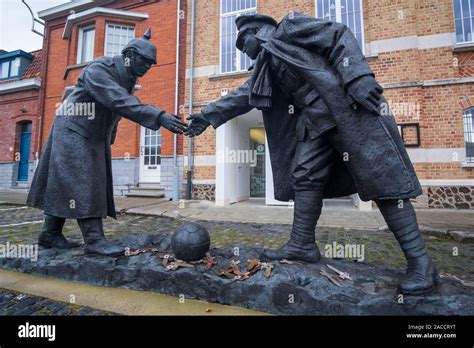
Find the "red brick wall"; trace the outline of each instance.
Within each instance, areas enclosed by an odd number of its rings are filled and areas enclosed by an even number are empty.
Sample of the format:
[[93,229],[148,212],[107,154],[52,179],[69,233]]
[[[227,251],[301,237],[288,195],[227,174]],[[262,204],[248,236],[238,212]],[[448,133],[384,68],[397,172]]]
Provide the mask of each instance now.
[[[38,108],[38,90],[35,89],[0,95],[0,147],[0,162],[11,162],[15,160],[15,153],[19,152],[20,132],[18,122],[28,121],[32,121],[32,133],[30,147],[30,160],[35,159],[34,149],[36,148],[37,137],[35,136],[38,116],[37,112]],[[26,112],[22,112],[21,109],[26,109]]]
[[[41,147],[44,145],[53,121],[56,105],[60,100],[65,87],[74,84],[80,72],[77,68],[69,71],[64,80],[67,65],[76,64],[77,54],[77,40],[79,27],[86,24],[95,23],[96,30],[95,34],[94,57],[104,56],[104,47],[105,25],[107,21],[126,24],[135,24],[135,36],[139,38],[150,25],[152,29],[152,40],[158,48],[158,64],[152,67],[146,76],[137,81],[143,88],[136,92],[136,96],[144,103],[156,105],[170,113],[174,113],[175,105],[176,33],[176,18],[177,0],[149,0],[149,1],[138,0],[134,1],[119,1],[105,6],[138,12],[148,13],[149,19],[141,21],[125,20],[101,16],[86,20],[74,26],[71,35],[70,39],[62,39],[66,17],[47,22],[48,40],[45,40],[47,66],[45,80],[44,116]],[[113,157],[137,156],[139,152],[140,136],[140,126],[126,119],[121,119],[115,143],[112,152]],[[173,154],[173,134],[163,128],[163,138],[162,154],[166,156]],[[184,67],[181,78],[184,79]],[[182,38],[186,37],[185,29]]]

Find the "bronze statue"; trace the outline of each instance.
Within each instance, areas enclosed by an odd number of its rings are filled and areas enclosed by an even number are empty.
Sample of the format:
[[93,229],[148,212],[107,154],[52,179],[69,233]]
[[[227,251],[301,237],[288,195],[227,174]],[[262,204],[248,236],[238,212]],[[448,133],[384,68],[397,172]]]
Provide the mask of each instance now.
[[321,212],[323,198],[339,197],[357,193],[363,201],[374,200],[409,261],[406,275],[399,285],[399,291],[404,294],[424,294],[434,289],[438,277],[435,266],[428,254],[418,228],[416,216],[409,199],[421,194],[421,187],[400,136],[392,113],[380,114],[381,104],[386,102],[382,95],[383,89],[377,82],[355,38],[347,26],[298,13],[290,13],[279,24],[271,17],[258,14],[240,16],[235,20],[238,30],[237,47],[255,61],[251,78],[234,91],[203,108],[201,113],[189,116],[191,123],[186,134],[190,136],[200,135],[210,124],[216,128],[233,118],[256,108],[262,110],[271,159],[276,199],[286,201],[294,199],[294,219],[290,240],[279,250],[263,250],[262,258],[273,260],[286,259],[315,263],[322,257],[315,242],[315,227]]
[[[187,127],[177,116],[167,113],[156,106],[144,104],[132,94],[137,78],[144,76],[156,61],[156,47],[150,40],[152,31],[148,29],[143,38],[131,40],[124,48],[121,55],[113,57],[99,57],[88,64],[81,73],[73,90],[56,112],[56,116],[32,182],[27,201],[28,205],[44,210],[45,220],[39,239],[39,245],[44,247],[69,248],[79,247],[79,243],[66,240],[61,231],[66,219],[77,219],[85,242],[85,254],[118,255],[123,254],[123,248],[105,239],[102,220],[108,216],[116,218],[113,193],[111,153],[111,145],[114,141],[118,123],[122,116],[150,129],[157,130],[162,126],[175,133],[182,133]],[[79,112],[84,109],[95,111],[85,115]],[[90,108],[78,108],[79,104]]]

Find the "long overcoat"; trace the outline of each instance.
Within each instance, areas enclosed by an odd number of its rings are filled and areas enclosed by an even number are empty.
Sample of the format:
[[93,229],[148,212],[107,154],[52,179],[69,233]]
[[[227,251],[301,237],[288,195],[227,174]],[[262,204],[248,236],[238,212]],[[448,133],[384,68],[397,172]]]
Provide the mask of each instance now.
[[121,56],[114,57],[100,57],[88,64],[81,73],[72,92],[56,111],[56,115],[48,138],[38,164],[27,200],[28,205],[44,210],[45,214],[74,219],[116,217],[113,193],[111,146],[113,144],[118,123],[122,116],[150,129],[157,130],[160,126],[159,117],[164,111],[156,107],[141,103],[138,98],[131,94],[136,81],[128,72]]
[[[326,198],[346,196],[357,192],[363,201],[378,199],[401,199],[415,197],[421,194],[421,187],[398,130],[397,124],[383,97],[382,102],[384,106],[379,117],[361,107],[353,108],[353,102],[346,92],[348,85],[360,76],[374,75],[361,51],[355,38],[347,26],[339,23],[326,21],[298,13],[291,13],[282,20],[270,37],[261,38],[265,54],[271,54],[281,59],[308,82],[317,92],[324,102],[320,112],[329,112],[337,127],[336,148],[340,155],[324,192]],[[295,132],[297,115],[290,114],[290,103],[283,95],[277,83],[273,83],[271,108],[262,108],[264,123],[267,136],[272,167],[275,198],[284,202],[294,198],[291,176],[295,154],[296,140]],[[257,65],[250,79],[238,88],[219,100],[209,104],[201,111],[215,128],[230,120],[253,109],[250,96],[255,89],[255,81],[259,79],[259,73]],[[317,125],[319,112],[315,112],[313,124]]]

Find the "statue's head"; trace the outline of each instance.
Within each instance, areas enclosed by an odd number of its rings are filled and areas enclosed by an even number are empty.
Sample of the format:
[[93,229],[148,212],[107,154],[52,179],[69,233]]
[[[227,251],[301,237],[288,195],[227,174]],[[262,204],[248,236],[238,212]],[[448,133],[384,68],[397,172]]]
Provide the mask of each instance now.
[[236,18],[235,23],[239,32],[237,38],[236,47],[252,59],[256,59],[261,50],[261,42],[256,35],[263,27],[267,27],[269,26],[274,27],[278,26],[276,20],[269,16],[258,14],[251,14],[247,15],[243,15]]
[[133,39],[127,43],[127,45],[123,48],[122,52],[125,62],[126,67],[133,76],[137,77],[141,77],[145,75],[152,65],[157,63],[156,56],[157,50],[154,44],[150,41],[151,37],[151,28],[148,28],[142,38],[138,39]]

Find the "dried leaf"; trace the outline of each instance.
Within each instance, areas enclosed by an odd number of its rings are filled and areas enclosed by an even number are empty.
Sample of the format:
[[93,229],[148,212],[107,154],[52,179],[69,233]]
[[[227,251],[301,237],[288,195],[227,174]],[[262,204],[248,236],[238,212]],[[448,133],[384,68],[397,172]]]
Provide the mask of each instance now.
[[260,264],[261,264],[260,260],[256,259],[250,259],[248,260],[247,261],[247,269],[250,273],[251,272],[256,268],[260,269]]
[[273,270],[273,265],[270,263],[263,263],[262,262],[261,267],[264,271],[264,275],[267,279],[268,278],[271,276],[272,268]]

